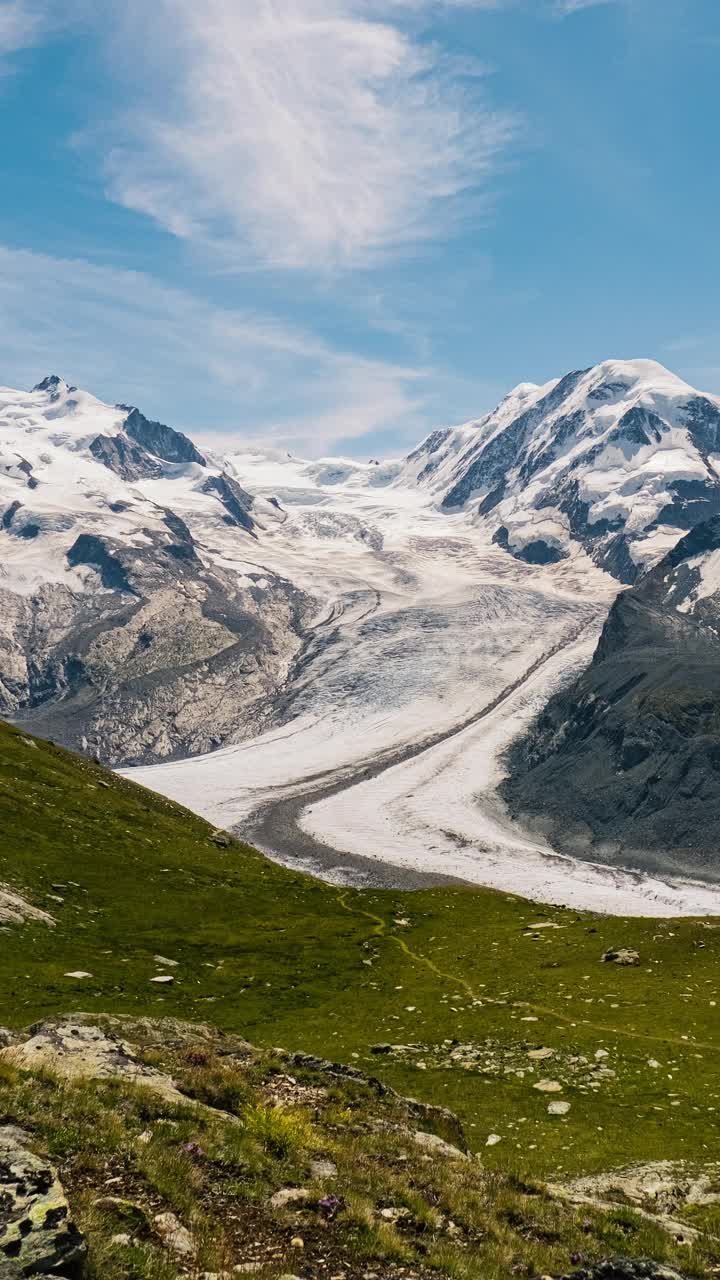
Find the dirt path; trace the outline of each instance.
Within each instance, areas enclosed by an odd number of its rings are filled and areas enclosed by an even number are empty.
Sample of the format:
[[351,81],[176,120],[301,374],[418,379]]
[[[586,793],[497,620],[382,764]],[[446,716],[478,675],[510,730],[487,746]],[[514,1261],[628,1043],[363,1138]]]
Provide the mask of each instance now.
[[[392,942],[412,961],[430,970],[442,983],[444,987],[448,985],[464,990],[469,999],[478,1004],[494,1004],[493,998],[476,993],[469,982],[461,976],[443,971],[427,957],[413,950],[402,937],[387,933],[387,923],[383,918],[368,910],[350,905],[347,900],[350,890],[346,889],[338,894],[337,901],[350,914],[366,918],[373,923],[371,936]],[[713,1053],[720,1053],[720,1045],[669,1035],[660,1036],[634,1030],[625,1026],[616,1026],[583,1018],[581,1026],[610,1035],[662,1045],[673,1044],[683,1049],[701,1049]],[[546,1006],[522,1001],[522,1008],[553,1019],[565,1025],[576,1025],[577,1017]]]

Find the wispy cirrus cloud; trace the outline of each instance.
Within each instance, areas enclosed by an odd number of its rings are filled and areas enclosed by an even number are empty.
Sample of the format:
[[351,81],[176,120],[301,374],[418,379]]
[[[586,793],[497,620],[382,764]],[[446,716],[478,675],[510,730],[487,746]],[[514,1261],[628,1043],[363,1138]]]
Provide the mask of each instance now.
[[13,54],[35,43],[45,29],[46,11],[31,0],[3,0],[0,4],[0,59]]
[[216,305],[144,273],[0,246],[0,344],[3,354],[0,382],[30,386],[47,372],[56,372],[107,399],[138,402],[151,414],[168,418],[168,405],[178,404],[178,380],[182,386],[182,420],[173,424],[196,432],[210,422],[235,435],[288,445],[315,455],[335,444],[391,429],[421,434],[424,427],[423,400],[431,371],[366,357],[332,347],[314,334],[255,311]]
[[618,2],[618,0],[555,0],[555,13],[560,16],[566,16],[589,8]]
[[[122,8],[100,4],[112,31],[112,74],[131,76],[132,109],[116,120],[105,159],[109,193],[114,200],[148,215],[176,236],[216,246],[243,262],[286,268],[366,267],[391,254],[443,234],[492,175],[499,154],[513,135],[515,124],[508,113],[493,110],[483,101],[481,77],[417,34],[417,15],[437,15],[443,6],[431,0],[395,0],[389,6],[363,0],[255,0],[252,5],[230,0],[168,0],[127,0]],[[494,8],[497,0],[475,0],[475,7]],[[412,32],[403,20],[413,14]]]

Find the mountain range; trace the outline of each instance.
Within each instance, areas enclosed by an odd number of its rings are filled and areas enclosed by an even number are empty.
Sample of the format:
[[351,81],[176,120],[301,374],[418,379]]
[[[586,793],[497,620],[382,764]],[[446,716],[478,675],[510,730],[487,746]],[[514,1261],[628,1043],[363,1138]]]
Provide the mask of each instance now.
[[[293,782],[277,746],[294,736],[292,762],[314,778],[329,769],[355,770],[447,738],[545,669],[550,681],[517,718],[505,797],[513,810],[555,843],[585,856],[685,870],[712,864],[715,749],[714,692],[720,576],[715,532],[720,511],[720,399],[700,393],[653,361],[609,361],[540,386],[522,383],[490,413],[465,425],[434,431],[405,458],[384,462],[334,458],[307,461],[251,444],[221,454],[127,405],[109,405],[51,375],[29,392],[0,388],[0,715],[114,765],[156,765],[252,741],[260,788]],[[152,784],[171,793],[180,775],[160,771]],[[672,711],[657,711],[670,686]]]

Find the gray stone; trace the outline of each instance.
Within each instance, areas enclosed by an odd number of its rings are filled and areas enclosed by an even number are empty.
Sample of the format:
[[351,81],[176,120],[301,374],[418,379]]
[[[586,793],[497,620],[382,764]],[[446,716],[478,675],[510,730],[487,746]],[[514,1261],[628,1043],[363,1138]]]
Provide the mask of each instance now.
[[168,1212],[155,1215],[154,1222],[155,1230],[166,1247],[180,1257],[193,1258],[197,1252],[197,1245],[192,1235],[182,1224],[175,1214]]
[[614,949],[609,950],[602,955],[602,963],[613,963],[623,967],[636,966],[640,964],[640,956],[638,952],[632,949],[626,948]]
[[295,1204],[303,1203],[312,1199],[312,1192],[305,1188],[291,1188],[287,1187],[279,1190],[272,1195],[268,1202],[269,1206],[274,1210],[283,1209]]
[[467,1160],[467,1154],[435,1134],[421,1131],[417,1131],[412,1135],[415,1143],[429,1153],[443,1156],[449,1158]]
[[547,1109],[549,1115],[556,1116],[563,1116],[569,1113],[571,1106],[570,1102],[564,1101],[555,1101],[549,1103]]
[[29,1151],[24,1144],[26,1135],[13,1126],[5,1126],[0,1129],[0,1203],[2,1210],[0,1217],[0,1280],[16,1280],[21,1275],[80,1274],[86,1252],[86,1243],[71,1218],[69,1206],[56,1170],[48,1160]]

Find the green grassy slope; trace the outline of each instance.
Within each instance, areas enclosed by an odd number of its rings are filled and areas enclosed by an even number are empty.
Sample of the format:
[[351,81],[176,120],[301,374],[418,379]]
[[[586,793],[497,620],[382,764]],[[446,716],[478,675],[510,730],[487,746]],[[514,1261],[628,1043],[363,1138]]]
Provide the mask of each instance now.
[[[490,1165],[506,1168],[515,1161],[534,1175],[604,1170],[634,1159],[711,1158],[717,1151],[720,1108],[720,932],[715,922],[619,920],[541,908],[515,897],[482,890],[446,889],[409,893],[341,891],[277,867],[244,845],[216,848],[205,823],[163,799],[44,742],[30,747],[24,733],[0,725],[0,878],[56,917],[55,929],[33,922],[0,933],[0,1021],[18,1027],[50,1013],[78,1009],[207,1020],[257,1043],[303,1049],[368,1068],[406,1093],[447,1104],[463,1117],[470,1141]],[[632,946],[642,955],[640,967],[623,969],[599,962],[605,949]],[[369,1047],[381,1041],[420,1047],[374,1056]],[[547,1115],[553,1097],[572,1103],[565,1118]],[[476,1047],[464,1060],[452,1059],[453,1039]],[[549,1095],[532,1087],[543,1078],[560,1083],[563,1092]],[[527,1053],[543,1046],[554,1055],[538,1062]],[[171,987],[150,980],[162,972],[175,975]],[[527,929],[541,920],[552,920],[559,928]],[[79,969],[93,976],[79,981],[63,975]],[[174,969],[155,961],[156,953],[178,962]],[[485,1150],[491,1132],[502,1140]]]

